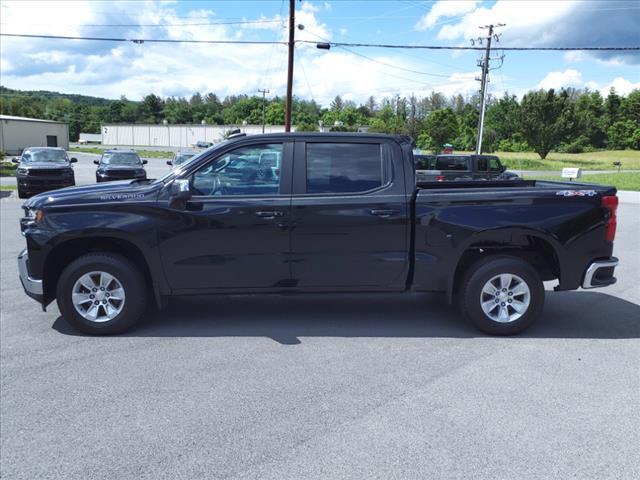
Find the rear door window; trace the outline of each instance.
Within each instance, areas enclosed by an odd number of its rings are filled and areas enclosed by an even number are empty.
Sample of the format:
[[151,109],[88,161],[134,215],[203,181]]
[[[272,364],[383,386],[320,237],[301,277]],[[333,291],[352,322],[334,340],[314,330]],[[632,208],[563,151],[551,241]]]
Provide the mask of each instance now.
[[469,170],[469,157],[459,156],[447,156],[443,155],[437,157],[436,166],[436,170],[449,170],[462,171]]
[[390,165],[383,157],[381,144],[349,143],[306,143],[306,193],[353,193],[364,192],[378,188],[390,181]]

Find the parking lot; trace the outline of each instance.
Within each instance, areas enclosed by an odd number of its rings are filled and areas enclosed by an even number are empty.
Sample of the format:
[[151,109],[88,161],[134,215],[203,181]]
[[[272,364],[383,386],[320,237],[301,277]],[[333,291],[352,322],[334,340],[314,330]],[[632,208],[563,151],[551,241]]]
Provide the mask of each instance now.
[[[431,478],[592,478],[631,479],[640,477],[640,340],[640,260],[638,256],[639,205],[620,204],[615,254],[620,260],[617,285],[601,290],[548,293],[543,319],[520,337],[492,338],[471,329],[439,295],[370,295],[240,296],[176,299],[162,313],[150,313],[139,327],[119,337],[90,337],[78,335],[61,319],[54,303],[45,312],[21,291],[15,256],[25,245],[18,226],[21,202],[14,196],[0,200],[1,260],[1,474],[6,479],[221,478],[327,479],[342,478],[420,479]],[[73,154],[80,160],[76,167],[77,184],[93,182],[93,154]],[[163,159],[149,159],[149,177],[157,177],[169,170]]]

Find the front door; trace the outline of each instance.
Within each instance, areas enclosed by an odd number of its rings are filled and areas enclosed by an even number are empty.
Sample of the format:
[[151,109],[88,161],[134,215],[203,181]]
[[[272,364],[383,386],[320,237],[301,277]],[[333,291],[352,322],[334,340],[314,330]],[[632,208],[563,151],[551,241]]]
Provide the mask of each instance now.
[[[351,290],[404,289],[409,266],[409,212],[402,171],[393,172],[392,154],[401,159],[402,154],[397,144],[383,140],[370,140],[296,143],[292,205],[292,284],[302,289],[317,290]],[[395,167],[403,169],[399,161]]]
[[288,285],[290,278],[289,260],[290,244],[289,215],[290,211],[291,159],[293,148],[292,143],[262,143],[237,148],[221,155],[199,169],[191,177],[193,196],[184,210],[170,210],[171,219],[168,223],[173,231],[160,232],[162,259],[170,285],[175,291],[234,290],[261,290],[278,289]]

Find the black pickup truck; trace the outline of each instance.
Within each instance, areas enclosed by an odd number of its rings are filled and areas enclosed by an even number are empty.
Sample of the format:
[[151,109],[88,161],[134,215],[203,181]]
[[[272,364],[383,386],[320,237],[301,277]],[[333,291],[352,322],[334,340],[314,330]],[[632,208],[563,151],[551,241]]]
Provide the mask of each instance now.
[[502,165],[498,157],[494,155],[462,154],[451,154],[429,155],[418,154],[414,156],[416,167],[416,177],[419,182],[438,181],[492,180],[513,180],[519,178],[517,174],[507,171],[506,167]]
[[63,317],[79,331],[94,334],[121,333],[140,318],[150,297],[161,307],[169,296],[201,294],[321,292],[442,292],[448,301],[458,300],[464,316],[480,329],[493,334],[514,334],[526,328],[541,314],[544,298],[543,281],[557,279],[556,291],[612,285],[617,258],[612,257],[617,205],[616,188],[573,183],[506,181],[416,183],[411,139],[403,136],[299,133],[259,135],[232,139],[210,148],[158,180],[135,180],[70,188],[34,197],[25,203],[21,227],[28,246],[18,257],[21,281],[27,294],[46,306],[56,298]]

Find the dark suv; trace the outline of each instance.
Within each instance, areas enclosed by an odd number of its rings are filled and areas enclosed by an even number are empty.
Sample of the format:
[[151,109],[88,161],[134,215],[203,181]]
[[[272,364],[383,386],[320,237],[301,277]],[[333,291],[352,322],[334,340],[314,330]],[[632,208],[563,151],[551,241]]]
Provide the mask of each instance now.
[[76,158],[69,159],[65,150],[61,148],[45,147],[31,147],[24,150],[20,158],[13,158],[13,162],[18,164],[16,171],[18,194],[19,198],[27,198],[34,194],[46,191],[75,185],[74,171],[70,164],[77,162]]
[[96,182],[101,182],[128,179],[146,179],[147,175],[143,165],[147,164],[147,160],[141,160],[137,153],[132,150],[105,150],[100,160],[93,160],[98,167],[96,171]]

